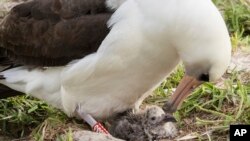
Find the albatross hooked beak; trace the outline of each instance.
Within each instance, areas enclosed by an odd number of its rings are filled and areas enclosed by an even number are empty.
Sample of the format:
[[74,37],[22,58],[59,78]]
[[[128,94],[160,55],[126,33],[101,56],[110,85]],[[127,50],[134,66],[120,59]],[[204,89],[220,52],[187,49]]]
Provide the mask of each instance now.
[[163,105],[163,110],[166,112],[170,113],[174,113],[177,109],[182,103],[189,94],[196,88],[204,82],[198,80],[195,78],[191,76],[185,75],[182,79],[177,87],[176,91],[174,93],[171,97],[169,101],[165,103],[164,107]]

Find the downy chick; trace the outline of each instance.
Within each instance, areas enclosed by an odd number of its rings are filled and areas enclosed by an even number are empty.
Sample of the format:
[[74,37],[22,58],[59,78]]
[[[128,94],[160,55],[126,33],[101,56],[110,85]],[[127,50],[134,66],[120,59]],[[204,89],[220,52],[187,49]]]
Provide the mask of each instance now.
[[122,114],[116,116],[111,124],[111,128],[110,126],[109,131],[115,137],[129,141],[153,141],[162,139],[167,138],[171,138],[176,136],[177,132],[176,126],[174,122],[176,122],[176,121],[172,115],[168,114],[165,113],[160,107],[156,106],[150,106],[143,111],[134,114],[133,112],[129,111],[126,112]]

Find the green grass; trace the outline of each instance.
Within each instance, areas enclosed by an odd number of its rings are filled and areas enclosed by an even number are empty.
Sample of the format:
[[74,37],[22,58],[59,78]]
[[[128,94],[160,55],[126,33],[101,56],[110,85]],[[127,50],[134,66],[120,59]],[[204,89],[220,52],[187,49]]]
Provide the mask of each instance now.
[[14,137],[20,137],[24,136],[28,134],[36,127],[47,118],[51,116],[60,115],[60,112],[47,105],[46,103],[30,97],[25,96],[21,96],[19,97],[15,97],[1,100],[0,103],[0,122],[1,132],[5,134],[7,134]]
[[[227,140],[228,136],[229,126],[231,124],[250,124],[250,83],[242,83],[238,76],[242,73],[246,72],[233,72],[226,75],[226,78],[222,86],[218,84],[206,83],[194,91],[191,96],[186,99],[179,110],[174,114],[177,119],[179,128],[182,129],[182,134],[179,136],[184,136],[188,134],[195,133],[199,138],[196,140],[214,140],[218,141]],[[173,75],[164,82],[162,84],[159,88],[157,88],[154,95],[146,99],[145,102],[147,104],[152,104],[163,105],[167,101],[170,94],[165,91],[170,89],[175,88],[183,74],[181,65]],[[209,136],[203,134],[209,131],[211,132]]]
[[[250,72],[232,72],[225,75],[226,76],[223,87],[219,87],[215,84],[209,83],[204,84],[193,92],[191,96],[186,99],[182,106],[175,114],[178,121],[178,126],[182,131],[179,136],[184,136],[191,133],[197,134],[197,139],[190,139],[193,140],[216,140],[220,141],[227,140],[228,136],[229,125],[242,123],[245,124],[250,124],[250,86],[249,81],[246,83],[242,81],[239,76],[244,73],[250,73]],[[25,96],[11,98],[0,100],[0,134],[8,135],[14,138],[27,137],[37,141],[47,140],[65,140],[72,141],[71,135],[74,130],[84,128],[81,121],[68,118],[66,115],[43,102],[33,98]],[[223,14],[231,36],[234,52],[240,49],[250,49],[250,3],[246,0],[214,0],[214,1]],[[154,104],[161,105],[166,102],[174,89],[178,84],[184,73],[182,66],[179,66],[174,73],[155,90],[155,94],[145,100],[144,104]],[[59,134],[67,134],[64,139]],[[203,134],[209,131],[210,134]]]
[[[198,131],[202,133],[208,130],[214,131],[214,134],[218,134],[223,132],[224,137],[226,141],[228,133],[227,133],[230,124],[240,124],[238,123],[246,124],[250,124],[250,101],[249,97],[250,91],[250,86],[245,85],[240,82],[240,80],[236,79],[232,76],[227,81],[226,79],[224,88],[218,88],[212,84],[208,83],[204,84],[201,88],[197,89],[184,103],[181,108],[175,115],[180,119],[192,119],[193,122],[188,122],[181,120],[179,122],[181,127],[185,128],[186,125],[193,127],[193,132]],[[219,136],[213,136],[214,140],[220,140],[215,138]]]
[[250,32],[250,4],[249,0],[213,0],[214,2],[223,14],[223,15],[232,38],[232,44],[234,49],[237,49],[238,47],[245,46],[249,46],[250,42],[250,36],[249,38]]
[[248,0],[213,0],[214,2],[222,12],[224,16],[224,18],[228,26],[229,32],[232,33],[237,32],[244,35],[249,35],[250,33],[250,4]]

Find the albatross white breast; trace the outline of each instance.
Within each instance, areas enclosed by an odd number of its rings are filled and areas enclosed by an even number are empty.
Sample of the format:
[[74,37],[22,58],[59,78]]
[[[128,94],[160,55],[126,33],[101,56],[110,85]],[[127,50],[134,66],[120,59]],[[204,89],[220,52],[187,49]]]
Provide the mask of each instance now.
[[[63,66],[52,66],[44,68],[32,68],[23,66],[6,70],[0,73],[3,77],[0,83],[5,85],[15,90],[23,92],[42,99],[59,108],[71,116],[75,116],[75,111],[78,105],[85,112],[97,118],[105,118],[110,116],[115,113],[124,111],[130,108],[134,108],[139,106],[144,98],[148,96],[172,71],[182,59],[186,70],[186,74],[177,90],[164,109],[174,112],[188,94],[191,89],[205,81],[214,81],[221,77],[225,71],[230,61],[231,51],[231,47],[229,35],[222,17],[214,5],[211,0],[126,0],[114,13],[108,23],[108,25],[111,29],[96,51],[87,52],[81,59],[77,60]],[[70,49],[66,45],[62,45],[59,50],[67,49],[70,55]],[[84,38],[89,34],[77,34],[82,36],[76,38]],[[71,37],[70,32],[62,34],[68,37]],[[99,34],[97,30],[92,36],[96,36]],[[78,29],[87,28],[83,26],[79,26]],[[4,32],[5,25],[0,29]],[[50,54],[57,54],[57,52],[50,52]],[[38,49],[33,46],[33,50]],[[47,48],[53,48],[52,45]],[[168,105],[171,109],[167,109]],[[70,0],[73,2],[77,0]],[[85,21],[90,19],[86,18]],[[18,52],[17,50],[11,51]]]

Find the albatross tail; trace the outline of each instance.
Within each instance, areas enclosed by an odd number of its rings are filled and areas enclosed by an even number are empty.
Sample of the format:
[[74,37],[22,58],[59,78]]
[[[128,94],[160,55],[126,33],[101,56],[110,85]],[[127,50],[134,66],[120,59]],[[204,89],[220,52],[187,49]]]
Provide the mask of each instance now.
[[[6,98],[14,96],[23,95],[23,93],[18,91],[16,91],[2,84],[0,84],[0,99]],[[15,67],[15,65],[14,65],[10,62],[8,58],[1,56],[0,59],[0,72],[4,71],[13,67]],[[0,79],[1,81],[5,79],[3,75],[0,74]],[[1,53],[1,49],[0,51]]]
[[[8,69],[1,72],[0,73],[0,78],[1,76],[0,83],[0,97],[4,98],[6,97],[15,95],[14,91],[18,93],[16,95],[23,93],[28,94],[35,97],[46,101],[54,106],[58,108],[61,108],[61,97],[60,92],[61,82],[60,77],[62,69],[62,67],[42,68],[32,68],[34,69],[20,66],[22,67],[17,67]],[[10,93],[10,88],[13,89]]]

